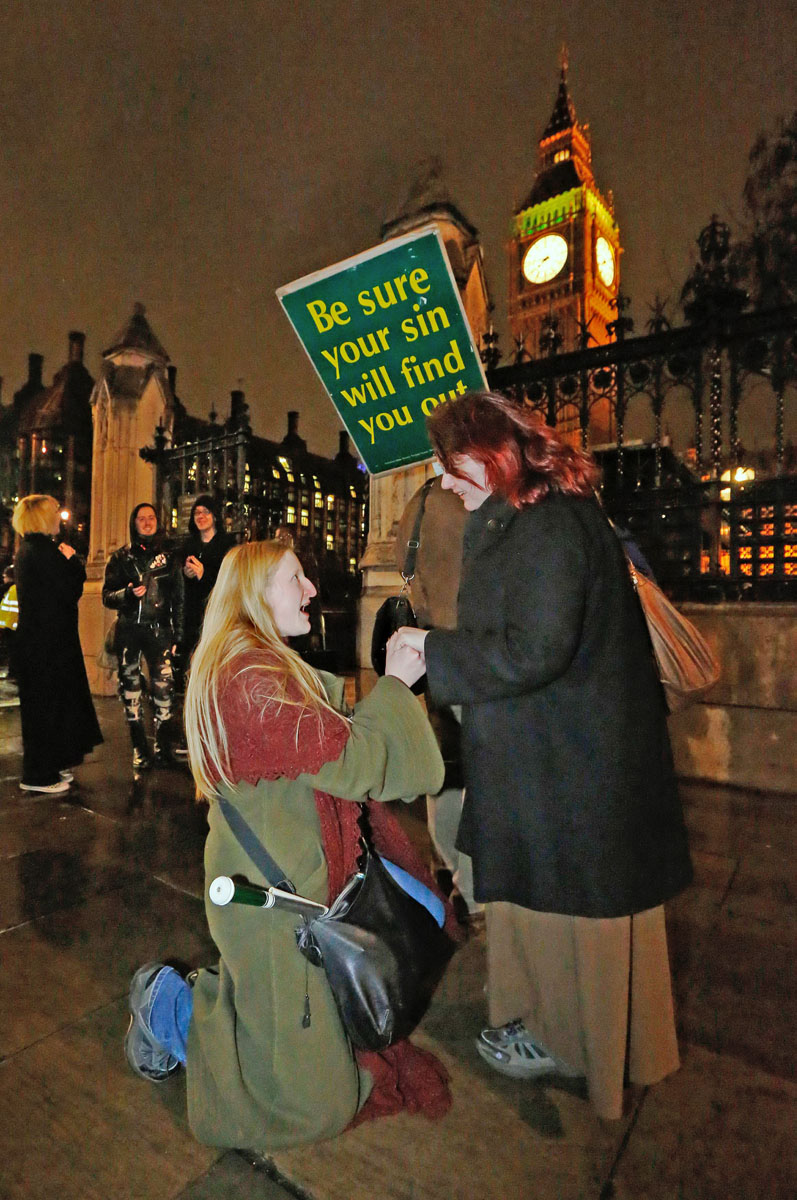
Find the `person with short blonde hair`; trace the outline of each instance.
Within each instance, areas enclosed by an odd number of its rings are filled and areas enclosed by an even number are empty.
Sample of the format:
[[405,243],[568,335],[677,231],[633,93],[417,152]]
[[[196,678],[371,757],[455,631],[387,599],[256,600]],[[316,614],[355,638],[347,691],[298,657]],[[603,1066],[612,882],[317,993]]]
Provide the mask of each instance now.
[[[209,830],[205,853],[206,886],[218,875],[241,876],[262,887],[280,881],[266,879],[236,838],[225,812],[234,808],[301,895],[329,905],[355,871],[360,847],[360,812],[367,809],[375,850],[418,878],[426,872],[384,801],[411,798],[442,785],[443,765],[432,730],[410,687],[419,678],[419,655],[388,645],[386,674],[348,716],[344,711],[343,680],[313,670],[288,644],[309,631],[307,607],[316,591],[291,548],[275,540],[241,544],[226,554],[208,604],[187,687],[185,717],[190,763],[199,796],[209,802]],[[220,909],[208,901],[205,914],[221,957],[217,967],[197,971],[193,989],[171,968],[155,962],[138,969],[131,982],[126,1057],[134,1071],[151,1081],[163,1080],[187,1062],[188,1121],[200,1142],[262,1152],[336,1136],[353,1121],[407,1109],[441,1117],[451,1103],[444,1071],[435,1058],[403,1039],[381,1053],[352,1051],[324,971],[309,966],[296,947],[294,916],[282,909],[264,911],[233,904]]]
[[55,498],[46,494],[32,494],[19,500],[12,515],[12,524],[14,529],[21,537],[34,533],[52,535],[54,527],[57,533],[60,523],[60,506]]
[[22,790],[54,794],[68,790],[73,777],[72,770],[103,739],[91,699],[78,631],[78,605],[85,579],[85,570],[73,547],[65,541],[58,541],[60,528],[60,504],[53,496],[34,493],[21,499],[13,510],[12,525],[22,540],[14,562],[19,612],[13,655],[13,670],[18,683],[23,747]]

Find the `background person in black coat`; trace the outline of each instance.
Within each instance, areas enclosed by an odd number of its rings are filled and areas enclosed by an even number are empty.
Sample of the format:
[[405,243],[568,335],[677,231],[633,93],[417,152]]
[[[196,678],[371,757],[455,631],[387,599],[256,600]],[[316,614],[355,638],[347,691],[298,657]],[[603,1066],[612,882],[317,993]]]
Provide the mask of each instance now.
[[[173,717],[174,695],[173,661],[178,647],[183,641],[184,589],[178,554],[166,537],[151,503],[143,502],[133,508],[130,518],[130,543],[113,552],[106,566],[102,594],[103,605],[118,612],[114,647],[118,657],[118,693],[123,705],[133,748],[133,770],[136,778],[153,765],[170,766],[176,763],[174,755],[180,739],[178,724]],[[142,662],[147,664],[155,730],[154,759],[150,754],[142,703],[143,689]]]
[[72,777],[71,770],[103,739],[90,694],[78,632],[78,603],[83,590],[85,571],[73,548],[64,542],[56,545],[60,524],[60,505],[52,496],[35,494],[22,498],[15,507],[11,523],[22,539],[14,564],[19,606],[19,621],[14,644],[14,670],[18,685],[23,748],[23,771],[20,788],[36,792],[62,792],[68,790]]
[[218,503],[211,494],[201,494],[195,499],[190,512],[187,537],[181,548],[180,554],[185,582],[184,636],[180,651],[181,675],[187,670],[190,658],[198,642],[207,601],[217,579],[222,560],[234,542],[225,530]]
[[492,393],[473,393],[439,407],[428,421],[432,442],[444,472],[441,485],[459,495],[467,512],[456,630],[401,631],[407,644],[424,651],[432,700],[463,705],[463,749],[466,795],[457,844],[473,857],[475,898],[487,904],[490,1027],[477,1040],[478,1051],[492,1067],[520,1078],[556,1073],[587,1075],[591,1101],[603,1117],[621,1117],[624,1073],[633,1083],[653,1084],[678,1066],[662,903],[691,882],[691,867],[666,724],[666,707],[642,612],[630,582],[622,548],[594,496],[595,466],[527,410]]

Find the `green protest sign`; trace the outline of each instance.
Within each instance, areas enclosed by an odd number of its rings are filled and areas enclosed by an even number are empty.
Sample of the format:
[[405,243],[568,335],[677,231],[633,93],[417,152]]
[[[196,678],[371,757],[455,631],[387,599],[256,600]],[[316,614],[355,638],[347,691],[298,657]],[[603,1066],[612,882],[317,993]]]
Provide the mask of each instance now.
[[440,404],[468,390],[486,387],[481,361],[473,341],[453,274],[437,226],[430,226],[398,238],[278,289],[276,294],[366,466],[375,475],[428,459],[431,454],[424,417]]

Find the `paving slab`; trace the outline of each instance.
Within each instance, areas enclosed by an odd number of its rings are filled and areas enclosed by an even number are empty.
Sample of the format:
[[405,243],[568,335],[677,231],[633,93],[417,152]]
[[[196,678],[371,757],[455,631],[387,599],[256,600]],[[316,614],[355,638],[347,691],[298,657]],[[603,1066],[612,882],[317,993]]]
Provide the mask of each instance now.
[[616,1123],[601,1122],[585,1102],[582,1082],[565,1080],[534,1083],[510,1079],[492,1070],[479,1058],[472,1041],[485,1022],[484,977],[484,933],[457,953],[415,1040],[440,1057],[450,1074],[453,1105],[446,1117],[436,1122],[405,1114],[365,1124],[339,1138],[313,1146],[275,1153],[273,1159],[282,1174],[316,1200],[451,1200],[504,1200],[511,1196],[522,1200],[543,1195],[568,1200],[598,1195],[614,1160],[631,1117]]
[[736,1058],[714,1054],[698,1046],[687,1046],[681,1071],[646,1094],[626,1147],[613,1174],[609,1195],[615,1200],[793,1200],[797,1178],[794,1131],[797,1126],[797,1084],[754,1069]]
[[269,1175],[260,1167],[252,1165],[236,1152],[228,1152],[212,1165],[203,1177],[193,1180],[174,1200],[296,1200],[298,1192],[292,1188],[288,1190]]
[[218,958],[206,926],[203,908],[198,901],[148,877],[52,915],[26,923],[4,933],[0,939],[1,968],[0,975],[0,1055],[7,1057],[52,1034],[126,993],[132,973],[145,961],[178,959],[192,966]]
[[[244,1200],[284,1200],[300,1194],[313,1200],[482,1200],[541,1197],[550,1200],[778,1200],[797,1193],[791,1134],[794,1123],[794,833],[797,826],[797,798],[763,796],[692,783],[684,791],[696,867],[696,884],[667,908],[684,1066],[679,1073],[654,1089],[629,1091],[624,1121],[604,1124],[592,1114],[579,1081],[520,1082],[493,1072],[475,1053],[473,1038],[486,1020],[484,932],[457,953],[417,1037],[445,1061],[453,1083],[454,1108],[439,1124],[404,1115],[366,1125],[333,1141],[276,1155],[274,1179],[235,1153],[197,1145],[187,1127],[184,1078],[156,1088],[133,1076],[122,1052],[129,976],[144,961],[169,958],[195,965],[216,960],[202,906],[205,809],[195,804],[187,771],[155,771],[134,786],[127,735],[118,700],[96,702],[106,741],[77,771],[77,785],[67,797],[28,796],[17,789],[21,759],[18,710],[0,708],[0,1200]],[[415,846],[428,853],[422,801],[398,809]]]
[[685,971],[683,959],[679,963],[676,974],[679,1024],[687,1040],[788,1078],[794,1075],[795,978],[793,940],[780,942],[766,929],[752,937],[747,921],[740,929],[728,916],[722,916],[709,932],[699,931],[694,935],[692,969]]
[[158,1200],[179,1195],[188,1183],[204,1175],[220,1153],[196,1143],[185,1122],[185,1080],[180,1076],[157,1087],[137,1078],[127,1067],[122,1051],[120,1033],[126,1026],[124,1001],[117,1001],[92,1012],[34,1044],[0,1065],[0,1190],[4,1200]]

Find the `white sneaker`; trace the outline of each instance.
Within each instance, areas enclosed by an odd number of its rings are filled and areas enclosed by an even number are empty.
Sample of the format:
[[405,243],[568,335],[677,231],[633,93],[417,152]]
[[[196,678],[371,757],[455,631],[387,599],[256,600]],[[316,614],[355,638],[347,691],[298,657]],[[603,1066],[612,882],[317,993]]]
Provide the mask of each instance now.
[[70,783],[74,781],[74,777],[72,772],[68,770],[63,770],[59,772],[60,779]]
[[49,785],[33,785],[20,782],[19,786],[21,790],[32,792],[52,794],[69,791],[70,785],[70,781],[63,779],[59,779],[59,781]]
[[534,1040],[522,1021],[515,1020],[500,1027],[484,1029],[476,1041],[476,1047],[482,1058],[498,1071],[515,1078],[529,1078],[556,1075],[576,1078],[580,1073],[557,1059]]

